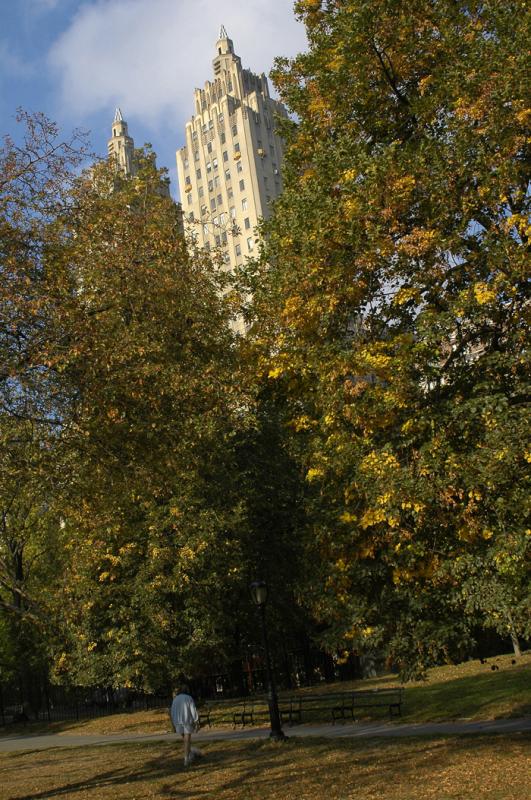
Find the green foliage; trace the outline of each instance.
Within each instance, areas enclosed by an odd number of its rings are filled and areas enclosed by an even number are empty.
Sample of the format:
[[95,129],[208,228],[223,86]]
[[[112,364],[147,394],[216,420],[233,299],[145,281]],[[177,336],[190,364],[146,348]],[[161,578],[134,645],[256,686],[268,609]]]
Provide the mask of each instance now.
[[[275,79],[283,99],[300,120],[290,139],[283,194],[268,225],[263,260],[245,276],[254,299],[248,313],[258,372],[287,397],[284,426],[307,477],[308,540],[322,571],[312,608],[328,644],[365,649],[389,643],[389,653],[405,672],[418,670],[466,647],[469,627],[478,620],[502,630],[528,635],[528,447],[526,288],[528,237],[526,65],[522,2],[405,4],[392,0],[321,2],[310,0],[296,4],[308,30],[310,50],[290,62],[278,61]],[[498,602],[483,590],[481,575],[496,576]]]
[[56,673],[87,682],[156,688],[202,655],[205,660],[221,649],[224,642],[219,626],[219,602],[208,602],[207,587],[214,596],[222,581],[229,582],[240,553],[228,534],[238,513],[231,490],[230,459],[232,432],[239,423],[242,394],[233,376],[235,351],[229,324],[229,313],[222,294],[223,278],[201,252],[187,254],[175,205],[159,191],[160,177],[149,154],[140,157],[135,179],[116,179],[111,167],[101,164],[79,180],[72,193],[72,208],[56,221],[47,257],[64,291],[58,326],[69,334],[58,343],[54,361],[72,398],[70,425],[63,431],[71,449],[71,475],[64,496],[64,516],[71,558],[57,610],[71,643],[58,651]]

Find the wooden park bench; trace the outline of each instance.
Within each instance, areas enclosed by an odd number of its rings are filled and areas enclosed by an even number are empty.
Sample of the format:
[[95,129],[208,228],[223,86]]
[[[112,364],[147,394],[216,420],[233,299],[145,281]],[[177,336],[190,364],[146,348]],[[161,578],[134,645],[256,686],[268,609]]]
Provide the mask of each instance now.
[[333,706],[332,711],[332,720],[335,725],[337,719],[345,720],[348,716],[354,720],[356,710],[360,708],[379,707],[387,707],[391,717],[401,715],[401,709],[403,694],[403,689],[399,687],[395,688],[391,688],[368,690],[362,690],[345,693],[341,696],[341,702]]
[[199,717],[199,727],[202,728],[207,725],[211,728],[212,727],[211,716],[211,712],[212,710],[210,704],[206,703],[201,705],[198,709]]
[[293,696],[291,697],[284,698],[279,701],[279,711],[281,722],[283,722],[286,717],[291,727],[295,722],[300,723],[302,722],[302,713],[301,696]]
[[233,728],[240,724],[243,728],[247,724],[254,724],[255,708],[255,703],[254,699],[244,699],[239,705],[236,711],[233,712]]

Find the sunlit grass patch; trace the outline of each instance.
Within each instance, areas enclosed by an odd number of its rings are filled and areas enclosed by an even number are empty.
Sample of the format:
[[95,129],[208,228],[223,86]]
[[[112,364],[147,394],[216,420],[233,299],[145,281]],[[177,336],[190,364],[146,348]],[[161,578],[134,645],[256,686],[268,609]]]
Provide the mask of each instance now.
[[523,734],[499,737],[450,737],[430,739],[362,740],[291,739],[282,744],[261,740],[241,742],[213,742],[205,745],[205,758],[186,771],[182,765],[180,745],[161,743],[118,745],[95,748],[67,748],[0,755],[0,783],[2,800],[40,800],[64,797],[76,800],[137,800],[148,798],[244,800],[255,797],[271,800],[346,800],[362,797],[371,800],[520,800],[529,778],[528,760],[531,753],[531,740]]

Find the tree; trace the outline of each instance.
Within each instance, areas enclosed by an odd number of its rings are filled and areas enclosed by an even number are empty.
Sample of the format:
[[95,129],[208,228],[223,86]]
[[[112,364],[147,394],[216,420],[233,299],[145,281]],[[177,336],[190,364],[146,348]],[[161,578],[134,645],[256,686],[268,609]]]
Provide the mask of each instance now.
[[[77,176],[78,160],[47,161],[59,133],[51,123],[40,117],[26,119],[32,135],[26,149],[8,157],[33,170],[31,152],[44,153],[28,184],[12,182],[6,195],[3,303],[3,410],[1,433],[5,447],[0,497],[5,523],[0,543],[0,598],[15,620],[15,605],[39,632],[40,672],[51,658],[53,681],[151,689],[167,684],[182,670],[198,674],[235,664],[257,643],[247,587],[258,570],[272,581],[280,605],[297,590],[289,580],[297,550],[291,513],[300,479],[278,444],[276,422],[245,385],[246,376],[230,324],[233,300],[226,290],[228,277],[210,254],[184,246],[178,209],[160,188],[163,177],[149,148],[138,152],[135,178],[120,175],[104,162]],[[16,652],[26,644],[18,622],[11,630]],[[280,488],[281,502],[274,506],[274,488]]]
[[48,324],[51,318],[50,311],[56,299],[43,262],[47,227],[50,221],[67,203],[68,190],[75,172],[88,152],[83,133],[77,132],[63,140],[57,127],[43,115],[20,112],[18,120],[26,130],[19,145],[7,136],[0,151],[0,525],[0,622],[4,647],[2,663],[4,676],[18,674],[25,696],[36,676],[47,670],[47,637],[49,633],[49,589],[60,570],[59,519],[54,503],[61,480],[63,452],[59,433],[64,420],[65,398],[58,377],[49,360],[53,336]]
[[[76,182],[67,212],[54,220],[45,259],[61,298],[50,326],[57,332],[53,364],[71,401],[69,421],[62,431],[70,452],[69,481],[62,498],[71,557],[57,611],[62,615],[71,642],[58,653],[57,672],[88,681],[153,688],[205,652],[215,652],[224,636],[214,629],[219,622],[219,603],[213,592],[216,580],[228,580],[239,546],[226,535],[238,513],[230,486],[231,439],[235,425],[245,424],[241,393],[233,374],[235,353],[229,307],[222,291],[225,279],[204,252],[187,253],[175,204],[158,191],[161,178],[150,151],[138,154],[138,169],[134,178],[117,178],[110,165],[98,165]],[[207,586],[214,597],[209,606]]]
[[[322,568],[320,589],[313,611],[326,627],[325,641],[334,646],[380,647],[383,640],[405,674],[466,649],[472,620],[471,608],[458,597],[462,580],[458,563],[471,557],[485,563],[507,552],[517,561],[511,606],[523,633],[528,583],[523,578],[529,539],[525,526],[526,441],[528,426],[526,371],[526,263],[528,251],[526,150],[525,51],[521,2],[404,4],[395,0],[301,0],[295,7],[307,26],[310,50],[291,61],[278,61],[274,77],[282,97],[299,121],[286,129],[289,140],[284,192],[265,232],[264,259],[245,276],[254,301],[248,313],[257,352],[258,370],[288,395],[285,423],[306,471],[310,543]],[[482,601],[478,582],[475,598],[486,615],[492,601]]]

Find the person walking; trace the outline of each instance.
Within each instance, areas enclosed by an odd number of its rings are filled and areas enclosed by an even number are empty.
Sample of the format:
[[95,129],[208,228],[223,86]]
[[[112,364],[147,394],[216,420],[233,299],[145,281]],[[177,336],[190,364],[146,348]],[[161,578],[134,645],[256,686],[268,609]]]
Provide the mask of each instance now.
[[183,739],[183,744],[184,766],[187,767],[196,759],[202,756],[202,751],[192,747],[192,734],[199,729],[199,717],[195,703],[190,693],[189,687],[186,683],[182,683],[175,691],[174,697],[169,711],[171,720],[176,733],[181,735]]

